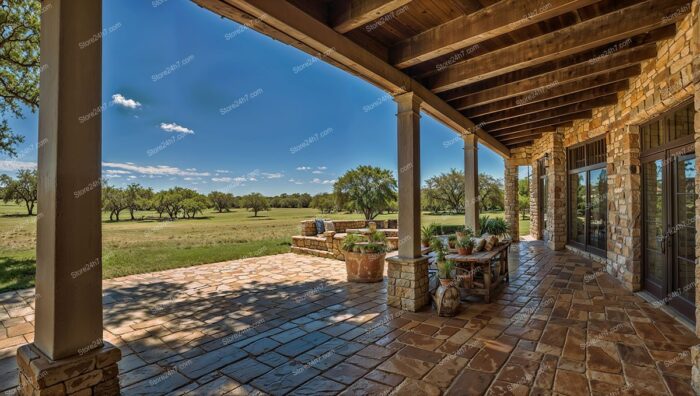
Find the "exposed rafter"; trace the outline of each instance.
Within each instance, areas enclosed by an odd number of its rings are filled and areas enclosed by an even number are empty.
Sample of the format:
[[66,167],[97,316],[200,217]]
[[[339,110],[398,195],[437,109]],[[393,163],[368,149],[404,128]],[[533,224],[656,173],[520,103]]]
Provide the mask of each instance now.
[[578,64],[538,76],[485,90],[467,96],[450,103],[457,109],[462,109],[490,103],[511,97],[525,95],[539,90],[543,87],[553,83],[561,84],[567,82],[576,81],[586,77],[594,76],[636,64],[655,57],[657,52],[655,43],[625,51],[621,51],[600,59],[594,59],[588,62]]
[[590,110],[558,117],[544,120],[501,130],[492,134],[500,139],[506,136],[539,128],[560,124],[565,122],[584,119],[588,119],[592,117],[592,111]]
[[334,30],[340,33],[346,33],[357,28],[368,24],[372,21],[380,18],[385,15],[389,14],[400,8],[408,4],[413,0],[337,0],[332,3],[330,12],[331,24]]
[[426,85],[435,92],[442,92],[502,74],[587,50],[674,23],[685,16],[690,9],[681,7],[686,4],[688,0],[649,0],[644,2],[607,14],[498,50],[453,65],[444,71],[428,78]]
[[615,94],[619,92],[629,89],[629,80],[623,80],[614,83],[568,95],[546,100],[507,110],[495,111],[491,111],[490,105],[472,109],[465,111],[466,115],[479,123],[487,124],[507,119],[540,112],[598,98]]
[[494,37],[504,34],[510,31],[534,24],[600,1],[601,0],[504,0],[469,15],[464,15],[398,43],[390,51],[390,59],[394,65],[400,68],[406,68],[428,60],[460,50]]
[[502,120],[490,123],[480,122],[484,129],[488,130],[492,134],[504,129],[558,117],[565,115],[577,113],[587,110],[591,110],[600,107],[614,105],[617,101],[617,95],[612,95],[606,96],[561,107],[545,110],[540,112]]

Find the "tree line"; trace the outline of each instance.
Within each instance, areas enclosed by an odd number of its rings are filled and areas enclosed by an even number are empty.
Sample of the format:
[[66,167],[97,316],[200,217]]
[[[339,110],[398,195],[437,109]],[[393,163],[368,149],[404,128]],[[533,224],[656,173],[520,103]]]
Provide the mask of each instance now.
[[[156,212],[159,218],[195,218],[209,208],[221,214],[235,208],[247,209],[257,217],[259,212],[277,208],[316,208],[324,215],[336,212],[360,213],[367,219],[375,219],[379,214],[398,212],[397,182],[390,170],[369,166],[360,166],[347,172],[334,183],[333,193],[322,193],[312,196],[307,193],[282,194],[269,197],[256,193],[240,196],[214,190],[206,195],[189,188],[174,187],[158,192],[134,182],[123,188],[109,185],[105,180],[102,184],[102,207],[104,212],[109,213],[110,221],[121,221],[126,212],[131,220],[137,220],[137,212]],[[422,189],[422,209],[434,213],[463,213],[465,197],[463,173],[454,169],[428,179]],[[0,174],[0,198],[7,202],[12,201],[25,206],[29,215],[34,213],[37,201],[37,170],[21,170],[15,178]],[[503,181],[483,173],[479,177],[479,192],[478,203],[483,211],[502,210],[504,206]],[[526,187],[521,184],[521,196]]]

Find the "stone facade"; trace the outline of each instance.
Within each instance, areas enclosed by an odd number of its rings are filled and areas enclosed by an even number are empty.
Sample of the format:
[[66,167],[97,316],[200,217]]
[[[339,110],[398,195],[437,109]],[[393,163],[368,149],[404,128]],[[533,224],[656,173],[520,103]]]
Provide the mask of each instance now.
[[[312,255],[317,257],[330,258],[345,261],[345,256],[341,247],[348,229],[356,229],[368,227],[370,221],[366,220],[336,220],[332,221],[336,231],[326,231],[322,234],[318,234],[314,220],[305,220],[301,222],[300,230],[301,235],[292,237],[292,243],[291,252],[295,253]],[[396,220],[391,219],[389,220],[380,220],[374,221],[379,229],[383,230],[387,238],[387,243],[390,250],[395,250],[398,246],[398,233],[396,229],[397,225]]]
[[429,301],[428,282],[428,258],[426,257],[411,259],[396,257],[392,257],[387,259],[388,266],[387,305],[404,310],[414,312],[427,305]]
[[25,345],[19,348],[17,354],[17,362],[20,373],[19,395],[102,395],[107,396],[120,394],[117,363],[121,358],[121,350],[106,342],[101,348],[63,360],[53,361],[48,358],[32,344]]
[[[531,157],[531,166],[534,171],[532,179],[536,182],[531,183],[531,189],[534,189],[534,194],[531,193],[531,218],[535,218],[542,209],[538,207],[537,192],[539,176],[537,172],[537,161],[546,157],[547,196],[548,200],[544,213],[546,228],[542,231],[543,237],[548,247],[554,250],[562,250],[566,245],[567,234],[566,191],[566,153],[563,145],[564,133],[560,128],[556,132],[547,134],[533,143]],[[530,232],[539,235],[541,225],[535,224],[535,229]]]

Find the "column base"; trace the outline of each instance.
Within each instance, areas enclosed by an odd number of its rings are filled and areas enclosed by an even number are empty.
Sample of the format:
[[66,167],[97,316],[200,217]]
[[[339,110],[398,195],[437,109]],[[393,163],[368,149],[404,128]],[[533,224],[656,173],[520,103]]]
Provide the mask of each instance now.
[[692,364],[691,379],[691,384],[696,394],[700,394],[700,345],[696,345],[691,347],[691,360]]
[[428,280],[428,257],[414,258],[391,257],[386,260],[388,264],[387,304],[393,307],[412,312],[416,312],[429,303]]
[[20,381],[18,395],[69,395],[73,394],[120,395],[120,389],[117,363],[121,358],[121,351],[110,343],[105,342],[102,347],[80,355],[55,361],[51,360],[32,344],[22,345],[17,352],[17,361],[19,369]]

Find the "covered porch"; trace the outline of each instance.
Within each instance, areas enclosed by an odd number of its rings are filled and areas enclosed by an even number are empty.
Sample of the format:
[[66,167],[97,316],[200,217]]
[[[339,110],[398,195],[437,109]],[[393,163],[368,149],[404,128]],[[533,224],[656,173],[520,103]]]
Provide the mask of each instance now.
[[[345,282],[345,269],[338,261],[290,253],[119,278],[103,282],[104,339],[120,349],[119,376],[122,394],[312,394],[441,394],[563,394],[568,395],[623,394],[692,395],[689,347],[699,341],[694,334],[660,309],[621,287],[598,263],[567,252],[554,252],[541,242],[522,242],[512,249],[510,259],[511,281],[491,304],[464,303],[460,314],[453,318],[440,318],[429,308],[413,314],[387,305],[387,283],[359,284]],[[13,346],[33,339],[33,327],[22,319],[34,315],[33,292],[21,291],[1,295],[3,337],[0,341],[0,391],[11,391],[19,380]],[[71,383],[78,389],[93,378]]]
[[[134,309],[134,304],[154,303],[174,290],[166,283],[158,287],[155,275],[133,277],[102,289],[100,200],[101,160],[101,43],[82,48],[77,44],[101,30],[101,2],[89,0],[46,0],[42,18],[40,140],[47,142],[39,157],[39,203],[44,213],[38,224],[35,311],[26,315],[35,325],[7,331],[6,348],[18,348],[21,393],[90,391],[106,395],[128,390],[151,394],[206,386],[277,393],[323,389],[333,393],[368,387],[433,393],[529,392],[576,394],[609,392],[691,394],[690,366],[695,362],[693,386],[700,390],[700,355],[689,355],[697,340],[682,324],[631,293],[643,290],[683,320],[695,322],[697,265],[698,168],[694,155],[700,131],[697,114],[700,107],[700,29],[697,0],[628,0],[495,1],[363,0],[341,1],[193,0],[199,5],[355,74],[390,93],[397,103],[397,170],[399,186],[398,256],[391,259],[385,285],[342,285],[337,293],[318,288],[317,281],[335,273],[328,261],[288,255],[269,258],[270,274],[254,274],[231,263],[169,272],[184,294],[172,298],[185,317],[170,323],[165,313]],[[478,144],[498,152],[505,160],[506,215],[513,235],[518,236],[517,167],[530,165],[534,171],[531,193],[532,235],[543,242],[524,242],[513,247],[511,282],[493,304],[469,305],[457,319],[440,319],[428,309],[427,262],[420,249],[421,113],[428,114],[454,130],[464,143],[465,225],[478,230]],[[289,284],[287,262],[306,267],[305,278]],[[31,303],[32,293],[5,296],[18,304]],[[407,286],[395,286],[401,274],[412,274]],[[288,294],[303,291],[302,297],[289,303]],[[123,366],[146,363],[129,374]],[[286,304],[269,300],[270,294],[287,299]],[[96,269],[74,274],[86,266]]]

